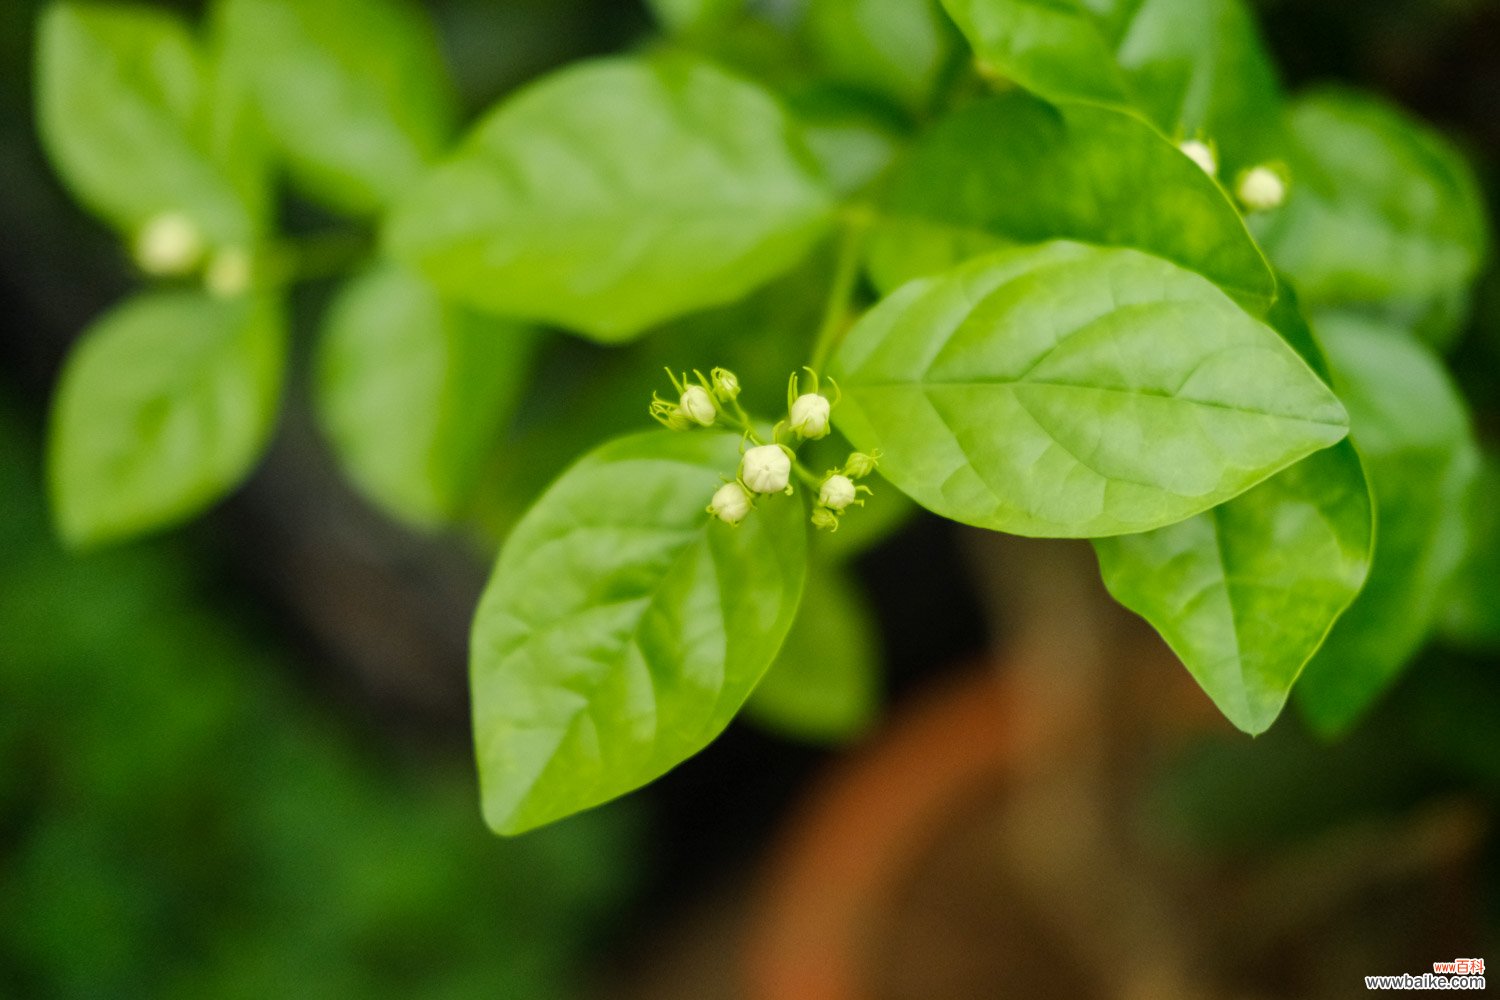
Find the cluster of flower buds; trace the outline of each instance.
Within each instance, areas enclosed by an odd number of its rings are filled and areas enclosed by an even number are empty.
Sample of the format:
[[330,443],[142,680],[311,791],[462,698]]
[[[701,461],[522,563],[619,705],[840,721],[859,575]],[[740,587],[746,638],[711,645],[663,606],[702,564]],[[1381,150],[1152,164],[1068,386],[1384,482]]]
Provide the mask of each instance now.
[[[1241,170],[1235,179],[1234,195],[1247,212],[1266,212],[1279,207],[1285,200],[1288,190],[1288,174],[1284,165],[1277,163],[1267,163]],[[1212,141],[1202,138],[1192,138],[1179,142],[1178,148],[1211,177],[1217,178],[1219,169],[1217,151]]]
[[850,506],[856,505],[863,506],[865,500],[858,498],[861,493],[868,495],[872,492],[867,486],[854,482],[874,472],[880,453],[867,454],[856,451],[850,455],[842,468],[829,471],[824,477],[820,486],[818,500],[812,514],[812,524],[822,530],[837,531],[841,517]]
[[223,298],[238,296],[249,290],[253,280],[251,255],[239,247],[225,247],[211,253],[197,224],[183,212],[169,211],[151,217],[136,234],[131,251],[136,263],[145,274],[155,277],[181,278],[202,270],[204,286],[211,294]]
[[[851,454],[842,469],[831,471],[820,479],[798,463],[795,449],[804,442],[824,438],[832,429],[831,414],[840,397],[837,384],[805,368],[811,387],[805,387],[797,373],[792,375],[788,383],[787,417],[776,424],[768,442],[760,437],[753,422],[738,402],[740,384],[733,372],[715,367],[707,376],[695,370],[692,378],[667,371],[676,399],[653,396],[649,409],[651,416],[668,429],[682,431],[714,426],[743,433],[741,456],[735,479],[723,483],[713,494],[706,512],[729,525],[738,525],[748,517],[760,497],[778,493],[791,495],[797,478],[819,489],[812,515],[813,525],[825,530],[837,530],[840,518],[850,506],[863,504],[860,494],[870,494],[869,488],[853,482],[874,472],[877,455]],[[832,399],[821,391],[823,380],[833,389]]]
[[724,404],[731,404],[737,399],[740,390],[738,380],[734,374],[723,368],[714,368],[708,377],[696,370],[692,372],[697,382],[690,381],[686,375],[679,376],[667,370],[677,396],[676,402],[662,398],[654,393],[649,408],[650,415],[670,430],[687,430],[696,427],[709,427],[720,421]]

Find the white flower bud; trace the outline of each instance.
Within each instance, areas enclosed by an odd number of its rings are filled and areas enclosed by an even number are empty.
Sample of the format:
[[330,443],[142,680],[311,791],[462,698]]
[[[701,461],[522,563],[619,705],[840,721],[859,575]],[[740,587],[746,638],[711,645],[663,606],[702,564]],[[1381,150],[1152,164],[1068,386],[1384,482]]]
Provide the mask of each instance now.
[[790,408],[790,424],[792,429],[804,438],[814,440],[825,436],[829,433],[830,403],[826,397],[816,393],[807,393],[797,397]]
[[1180,143],[1179,149],[1192,160],[1207,174],[1212,177],[1217,175],[1218,169],[1217,157],[1211,147],[1195,138]]
[[782,491],[788,487],[791,471],[791,458],[780,445],[770,444],[751,448],[743,455],[740,468],[740,479],[754,492],[766,494]]
[[716,491],[707,511],[728,525],[737,525],[743,521],[751,509],[751,497],[738,482],[724,484]]
[[1286,183],[1280,174],[1268,167],[1257,166],[1241,174],[1237,183],[1236,192],[1239,199],[1248,210],[1257,212],[1275,209],[1283,203],[1286,195]]
[[680,395],[679,411],[690,419],[703,426],[711,426],[717,417],[717,409],[708,391],[697,385],[688,385]]
[[138,233],[133,246],[134,257],[139,267],[148,274],[159,276],[181,275],[193,269],[201,258],[204,248],[202,238],[197,226],[188,216],[179,212],[166,212],[151,218]]
[[211,259],[204,276],[204,287],[212,294],[221,298],[232,298],[243,294],[251,288],[252,266],[250,257],[243,249],[231,247],[218,252]]
[[844,475],[834,474],[825,479],[819,492],[819,504],[838,512],[845,510],[856,498],[856,487],[852,480]]

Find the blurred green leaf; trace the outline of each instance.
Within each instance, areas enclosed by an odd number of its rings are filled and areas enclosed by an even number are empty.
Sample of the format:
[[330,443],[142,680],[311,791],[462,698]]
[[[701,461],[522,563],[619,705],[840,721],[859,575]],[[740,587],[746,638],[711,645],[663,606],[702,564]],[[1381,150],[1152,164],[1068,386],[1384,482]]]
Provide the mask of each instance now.
[[321,421],[346,471],[370,497],[396,515],[418,525],[431,527],[453,520],[467,504],[484,460],[496,447],[528,367],[535,336],[521,326],[445,304],[427,282],[396,265],[383,264],[350,282],[331,306],[325,322],[318,360],[318,402]]
[[55,2],[44,11],[37,33],[37,119],[42,139],[53,165],[78,199],[113,226],[134,238],[149,221],[169,213],[185,216],[209,244],[246,244],[255,236],[262,199],[254,193],[262,178],[249,179],[228,164],[238,147],[232,138],[235,129],[214,118],[212,67],[208,67],[184,24],[164,10],[145,6]]
[[1241,0],[943,0],[980,59],[990,69],[1051,100],[1076,99],[1138,108],[1169,135],[1190,137],[1201,134],[1219,146],[1231,169],[1260,154],[1274,126],[1281,98],[1275,74],[1253,20]]
[[671,54],[650,59],[614,58],[576,65],[529,86],[490,114],[455,154],[401,204],[388,230],[389,244],[399,257],[416,265],[445,293],[482,309],[565,326],[607,341],[626,340],[652,324],[701,308],[733,301],[801,260],[830,223],[830,199],[786,113],[766,92],[695,57]]
[[843,568],[826,559],[816,559],[811,563],[802,607],[777,658],[745,705],[748,716],[768,729],[812,742],[844,742],[861,734],[874,720],[879,698],[878,632],[873,614],[859,588]]
[[878,102],[862,94],[831,86],[818,86],[801,90],[791,97],[791,105],[808,147],[834,192],[846,197],[864,190],[884,174],[901,150],[905,138],[891,114]]
[[872,277],[887,292],[912,277],[935,273],[996,246],[1064,238],[1141,249],[1204,275],[1254,308],[1266,308],[1275,294],[1274,275],[1227,196],[1201,169],[1149,126],[1131,114],[1083,105],[1055,107],[1024,94],[1017,93],[973,103],[931,128],[896,173],[869,251]]
[[1273,261],[1292,277],[1309,308],[1360,308],[1402,328],[1416,327],[1426,340],[1442,347],[1452,340],[1466,312],[1468,293],[1488,245],[1484,212],[1472,171],[1444,139],[1375,98],[1343,91],[1323,91],[1300,99],[1289,113],[1291,188],[1286,206],[1257,220],[1256,227]]
[[456,117],[455,98],[432,27],[422,9],[404,0],[221,0],[216,13],[226,64],[249,83],[265,126],[296,180],[317,200],[343,211],[364,215],[384,208],[405,192],[448,145]]
[[282,377],[285,332],[278,303],[258,297],[225,301],[189,291],[142,294],[103,316],[83,336],[66,363],[57,392],[50,431],[49,474],[57,528],[70,545],[87,545],[120,538],[179,521],[203,509],[237,484],[258,459],[276,416]]
[[1448,589],[1448,599],[1441,624],[1444,637],[1463,645],[1493,648],[1500,647],[1500,464],[1493,455],[1487,455],[1482,464],[1476,488],[1472,492],[1473,508],[1470,520],[1473,527],[1471,544],[1465,560]]
[[964,523],[1023,535],[1092,537],[1148,530],[1182,520],[1251,488],[1273,473],[1345,437],[1347,419],[1339,402],[1275,332],[1248,316],[1205,278],[1136,251],[1058,242],[981,257],[940,276],[908,283],[870,312],[850,331],[834,361],[843,394],[839,429],[864,452],[882,451],[881,475],[928,510]]
[[1188,520],[1147,533],[1095,540],[1102,573],[1111,595],[1156,627],[1226,717],[1246,733],[1260,734],[1277,719],[1297,677],[1364,584],[1370,565],[1373,528],[1369,488],[1353,446],[1346,441],[1306,458],[1241,495]]
[[1409,334],[1354,317],[1330,315],[1320,320],[1315,329],[1333,371],[1335,387],[1350,411],[1352,441],[1360,451],[1375,500],[1377,529],[1373,564],[1366,586],[1308,666],[1297,688],[1297,704],[1314,727],[1329,736],[1347,729],[1368,709],[1422,644],[1440,610],[1445,587],[1461,561],[1468,537],[1468,503],[1477,470],[1477,455],[1463,401],[1436,357]]
[[485,816],[496,831],[514,835],[608,800],[650,782],[705,746],[727,725],[771,663],[795,617],[806,567],[806,513],[799,499],[765,496],[745,523],[733,528],[709,517],[704,508],[723,476],[737,468],[739,439],[732,434],[659,432],[616,439],[582,458],[549,489],[509,536],[475,618],[471,667],[476,738]]
[[744,0],[645,0],[660,25],[671,32],[691,32],[713,26],[725,21],[744,7]]
[[927,108],[953,53],[962,42],[937,0],[809,0],[804,27],[814,53],[831,77],[889,97],[899,106],[916,113]]

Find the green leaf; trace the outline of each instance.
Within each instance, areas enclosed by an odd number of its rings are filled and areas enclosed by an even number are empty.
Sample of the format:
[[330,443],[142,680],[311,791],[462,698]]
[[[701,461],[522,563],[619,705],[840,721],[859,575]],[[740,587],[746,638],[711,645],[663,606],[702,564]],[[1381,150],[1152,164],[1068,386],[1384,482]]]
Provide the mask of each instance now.
[[1473,509],[1470,520],[1473,527],[1470,552],[1449,587],[1442,622],[1443,637],[1468,647],[1500,648],[1500,463],[1491,455],[1484,458],[1477,486],[1472,492]]
[[1312,455],[1235,498],[1190,519],[1147,533],[1095,540],[1105,584],[1117,601],[1148,620],[1162,635],[1227,718],[1251,735],[1265,731],[1279,715],[1298,675],[1358,593],[1368,574],[1373,533],[1369,489],[1353,446],[1346,441]]
[[55,403],[50,434],[49,477],[58,529],[68,543],[79,546],[117,539],[185,519],[217,500],[247,474],[264,447],[277,410],[285,349],[282,317],[277,303],[260,297],[225,301],[188,291],[143,294],[108,313],[86,332],[65,365]]
[[658,22],[666,29],[675,33],[690,33],[722,23],[738,12],[744,5],[744,0],[647,0],[647,4]]
[[1468,538],[1468,502],[1479,462],[1462,399],[1438,360],[1410,334],[1350,316],[1327,316],[1315,330],[1333,371],[1335,387],[1351,413],[1351,437],[1362,457],[1375,499],[1377,529],[1373,564],[1366,586],[1308,666],[1297,688],[1297,704],[1315,728],[1330,736],[1349,728],[1383,691],[1424,642],[1442,605],[1445,588],[1461,561]]
[[833,366],[845,394],[836,424],[861,451],[882,450],[881,474],[925,508],[963,523],[1024,535],[1091,537],[1143,531],[1174,523],[1233,497],[1301,458],[1345,437],[1347,424],[1344,409],[1295,352],[1272,330],[1247,315],[1205,278],[1136,251],[1057,242],[985,256],[937,277],[910,282],[878,305],[847,335]]
[[456,118],[455,100],[431,24],[421,9],[403,0],[223,0],[217,14],[227,62],[250,83],[264,124],[299,184],[321,202],[349,213],[366,214],[382,209],[411,187],[448,144]]
[[738,458],[738,437],[715,433],[676,434],[662,431],[615,439],[579,461],[548,490],[510,535],[478,611],[473,631],[471,676],[484,812],[489,824],[500,833],[516,834],[598,804],[648,783],[707,745],[727,725],[775,657],[796,615],[806,568],[805,510],[798,500],[778,495],[762,498],[749,518],[735,529],[710,518],[704,510],[722,475],[733,474]]
[[746,703],[747,715],[768,729],[810,742],[844,742],[859,736],[873,722],[879,703],[879,671],[876,620],[859,588],[842,568],[824,560],[812,563],[803,606],[774,664]]
[[179,20],[161,9],[141,6],[58,3],[47,7],[39,23],[37,45],[37,118],[43,144],[59,174],[77,198],[114,227],[132,235],[154,218],[171,212],[186,215],[210,244],[247,244],[258,226],[246,185],[241,189],[215,159],[215,123],[211,118],[209,73],[191,35]]
[[527,87],[490,114],[452,157],[400,205],[386,235],[396,255],[418,266],[445,293],[486,310],[569,327],[610,342],[629,338],[650,325],[698,309],[735,300],[801,259],[830,223],[830,199],[789,119],[768,93],[693,56],[671,54],[649,59],[615,58],[576,65]]
[[350,282],[328,311],[318,359],[318,400],[321,422],[347,472],[371,498],[396,515],[426,528],[449,522],[461,513],[475,486],[484,461],[496,447],[528,365],[533,339],[528,331],[513,324],[445,304],[429,284],[404,269],[386,263]]
[[1274,130],[1281,96],[1272,65],[1243,0],[943,0],[987,69],[1015,80],[1026,88],[1051,100],[1076,99],[1138,108],[1169,135],[1203,135],[1215,141],[1231,170],[1260,155]]
[[1269,266],[1225,193],[1191,161],[1152,128],[1129,113],[1081,105],[1054,107],[1024,94],[1016,93],[973,103],[932,128],[897,172],[869,253],[872,277],[887,292],[909,278],[942,271],[965,259],[1000,246],[1062,238],[1137,248],[1203,274],[1256,310],[1269,305],[1277,287]]
[[1474,176],[1462,157],[1441,137],[1372,97],[1329,90],[1300,99],[1290,112],[1290,190],[1287,205],[1257,222],[1265,246],[1278,267],[1291,275],[1308,306],[1316,308],[1362,308],[1399,327],[1419,326],[1427,340],[1442,346],[1461,324],[1468,292],[1486,252],[1487,240],[1484,211]]
[[890,97],[900,106],[918,113],[927,107],[959,41],[938,0],[810,0],[804,26],[813,51],[832,78]]

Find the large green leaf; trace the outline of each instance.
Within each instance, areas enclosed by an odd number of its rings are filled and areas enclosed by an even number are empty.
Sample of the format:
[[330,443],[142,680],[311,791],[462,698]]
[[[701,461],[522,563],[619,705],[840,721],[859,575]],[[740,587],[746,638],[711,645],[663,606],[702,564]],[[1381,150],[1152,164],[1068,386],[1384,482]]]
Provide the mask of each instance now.
[[1399,326],[1420,326],[1425,337],[1440,345],[1450,338],[1462,318],[1469,288],[1483,259],[1487,243],[1484,211],[1473,174],[1461,156],[1441,137],[1372,97],[1330,90],[1299,99],[1290,114],[1291,149],[1288,157],[1292,181],[1287,205],[1258,222],[1264,244],[1277,265],[1292,277],[1310,307],[1367,308]]
[[59,3],[47,8],[38,27],[36,96],[38,126],[49,157],[76,197],[116,228],[133,234],[156,216],[177,212],[189,219],[210,244],[246,243],[256,230],[255,206],[214,154],[217,147],[232,150],[224,136],[217,136],[210,96],[212,79],[193,39],[178,18],[156,7]]
[[264,124],[299,183],[319,200],[348,212],[369,213],[384,207],[411,186],[447,145],[456,117],[453,95],[431,25],[420,9],[403,0],[222,0],[217,15],[226,63],[249,82]]
[[943,0],[978,56],[991,69],[1052,100],[1076,99],[1137,107],[1169,134],[1204,134],[1217,144],[1232,169],[1261,154],[1273,130],[1281,96],[1272,66],[1243,0]]
[[845,401],[836,416],[838,426],[862,451],[882,450],[882,474],[925,508],[964,523],[1025,535],[1091,537],[1149,530],[1187,518],[1240,493],[1282,468],[1345,437],[1348,422],[1339,401],[1277,333],[1247,315],[1211,283],[1166,261],[1128,249],[1106,249],[1059,242],[984,256],[935,278],[912,281],[884,300],[852,329],[834,360]]
[[321,420],[346,470],[369,496],[399,516],[424,527],[445,523],[459,514],[474,488],[483,460],[494,450],[528,365],[533,339],[528,331],[504,320],[476,314],[444,303],[428,283],[397,265],[383,265],[350,282],[329,310],[320,347],[318,397]]
[[825,558],[812,562],[804,603],[779,655],[746,704],[747,715],[765,727],[801,739],[818,742],[840,742],[858,736],[873,722],[879,701],[878,631],[875,618],[863,594],[844,568]]
[[70,544],[83,545],[116,539],[184,519],[216,500],[245,476],[263,449],[277,410],[283,365],[284,337],[282,318],[275,302],[261,298],[222,300],[186,291],[141,295],[102,317],[84,336],[66,363],[55,403],[50,434],[49,476],[58,530]]
[[654,323],[697,309],[734,300],[801,259],[831,219],[829,197],[788,117],[768,93],[691,55],[671,54],[652,58],[612,58],[573,66],[528,87],[496,109],[452,157],[400,205],[386,235],[396,255],[419,266],[444,292],[487,310],[563,325],[605,340],[624,340]]
[[1432,353],[1409,334],[1353,317],[1326,316],[1315,330],[1334,374],[1334,385],[1349,407],[1352,438],[1363,459],[1376,503],[1377,535],[1370,577],[1364,589],[1308,666],[1297,688],[1297,703],[1314,726],[1326,734],[1338,733],[1353,723],[1387,687],[1426,638],[1442,605],[1445,587],[1462,560],[1468,536],[1468,502],[1479,464],[1465,406],[1448,376]]
[[921,141],[893,179],[882,222],[872,237],[870,264],[875,283],[887,292],[911,277],[935,273],[976,254],[1003,245],[1063,238],[1140,249],[1201,273],[1252,307],[1264,308],[1275,294],[1275,278],[1237,211],[1217,184],[1154,129],[1130,113],[1083,105],[1056,107],[1024,94],[1015,93],[971,104],[938,124]]
[[1150,532],[1095,540],[1105,584],[1119,602],[1147,619],[1159,631],[1224,714],[1238,727],[1254,735],[1263,731],[1277,718],[1300,672],[1360,590],[1369,571],[1373,528],[1369,489],[1353,446],[1345,441],[1299,462],[1236,498],[1185,521]]
[[778,495],[764,498],[738,528],[711,519],[704,510],[722,475],[732,474],[738,459],[738,437],[715,433],[677,434],[661,431],[617,439],[586,456],[553,485],[511,533],[478,611],[473,631],[471,669],[476,740],[486,819],[500,833],[518,833],[606,801],[656,778],[706,745],[728,724],[775,657],[796,615],[806,568],[806,514],[799,500]]
[[806,32],[816,55],[832,77],[887,96],[910,111],[925,111],[960,40],[937,0],[810,0],[806,15]]

